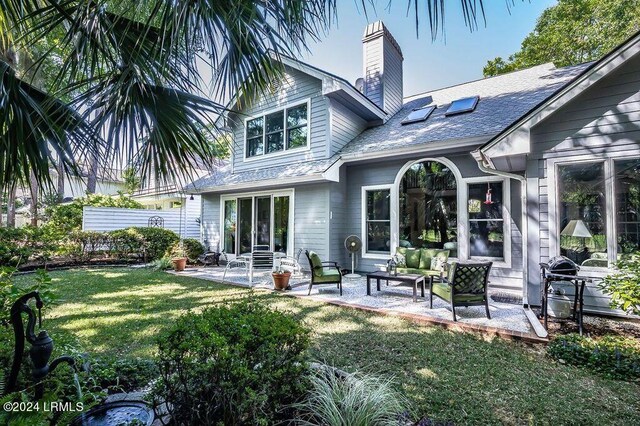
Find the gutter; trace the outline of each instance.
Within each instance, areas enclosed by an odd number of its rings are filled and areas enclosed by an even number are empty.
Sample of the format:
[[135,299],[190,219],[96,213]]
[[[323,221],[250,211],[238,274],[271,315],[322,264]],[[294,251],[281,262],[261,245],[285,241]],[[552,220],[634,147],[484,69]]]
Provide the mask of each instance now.
[[528,301],[528,230],[527,203],[527,183],[526,176],[522,176],[517,174],[501,171],[486,166],[485,164],[493,166],[493,164],[480,149],[472,152],[472,155],[477,162],[479,169],[485,173],[499,176],[517,180],[521,183],[521,194],[522,246],[523,268],[523,285],[522,300],[524,312],[538,337],[545,338],[549,335],[530,308]]

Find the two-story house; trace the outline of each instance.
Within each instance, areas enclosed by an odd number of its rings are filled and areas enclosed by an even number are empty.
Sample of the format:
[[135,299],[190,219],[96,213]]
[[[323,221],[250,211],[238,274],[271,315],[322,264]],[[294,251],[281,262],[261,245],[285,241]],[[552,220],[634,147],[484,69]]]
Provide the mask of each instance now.
[[[640,123],[640,56],[637,36],[598,63],[559,68],[550,64],[409,96],[403,93],[403,52],[382,21],[367,25],[363,39],[363,77],[353,85],[337,76],[290,58],[283,58],[285,78],[273,84],[271,92],[256,99],[234,99],[226,120],[233,134],[233,157],[228,165],[193,183],[202,197],[202,237],[232,255],[250,251],[253,244],[269,244],[273,250],[294,254],[298,248],[313,249],[323,258],[350,264],[343,240],[354,233],[364,241],[357,261],[358,271],[379,269],[399,246],[445,248],[457,260],[491,259],[494,263],[491,275],[491,287],[522,293],[525,303],[540,304],[538,262],[560,254],[573,256],[579,264],[593,258],[614,261],[618,240],[624,236],[634,248],[640,247],[640,217],[631,212],[616,225],[615,205],[631,204],[636,188],[622,201],[608,185],[620,166],[611,156],[620,156],[640,165],[640,159],[629,160],[630,152],[639,157],[637,127]],[[593,238],[560,237],[569,221],[581,219],[591,231]],[[597,311],[607,305],[592,287],[585,308]],[[640,190],[638,179],[627,174],[625,178]],[[576,167],[578,156],[588,167]],[[598,137],[603,131],[616,137]],[[603,264],[590,261],[595,270]]]

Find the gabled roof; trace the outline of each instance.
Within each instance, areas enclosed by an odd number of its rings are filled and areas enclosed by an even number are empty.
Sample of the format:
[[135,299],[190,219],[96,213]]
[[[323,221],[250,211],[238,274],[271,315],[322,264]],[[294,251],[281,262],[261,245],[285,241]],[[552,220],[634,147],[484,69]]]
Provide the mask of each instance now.
[[[555,93],[587,68],[589,64],[585,64],[563,68],[556,68],[551,64],[545,64],[531,68],[457,85],[406,98],[403,108],[383,125],[366,130],[345,146],[341,152],[343,160],[350,161],[380,155],[399,154],[413,150],[423,150],[427,147],[455,147],[465,143],[478,145],[487,141],[502,131],[541,102]],[[455,100],[478,95],[480,99],[474,112],[450,116],[445,116],[446,108]],[[437,105],[437,109],[425,121],[404,125],[400,124],[412,110],[431,104]]]
[[[497,157],[503,158],[500,169],[514,170],[514,164],[524,165],[522,158],[531,150],[529,132],[532,127],[556,111],[567,103],[625,63],[632,57],[640,53],[640,31],[599,60],[590,64],[579,76],[552,95],[545,99],[528,112],[520,117],[482,146],[472,153],[475,159],[488,167],[497,168],[492,158]],[[514,157],[510,159],[506,157]]]

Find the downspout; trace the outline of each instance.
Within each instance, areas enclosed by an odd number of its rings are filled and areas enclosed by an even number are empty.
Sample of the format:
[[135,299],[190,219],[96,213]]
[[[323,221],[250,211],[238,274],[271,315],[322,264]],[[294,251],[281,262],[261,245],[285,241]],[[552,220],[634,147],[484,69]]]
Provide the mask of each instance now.
[[536,316],[530,308],[528,301],[528,228],[527,205],[527,183],[526,176],[522,176],[517,174],[501,171],[484,166],[490,163],[482,152],[477,150],[478,157],[474,156],[477,162],[479,169],[487,174],[491,174],[517,180],[521,182],[521,187],[522,243],[523,271],[523,284],[522,301],[525,314],[534,328],[534,330],[539,337],[547,337],[547,331],[541,325]]

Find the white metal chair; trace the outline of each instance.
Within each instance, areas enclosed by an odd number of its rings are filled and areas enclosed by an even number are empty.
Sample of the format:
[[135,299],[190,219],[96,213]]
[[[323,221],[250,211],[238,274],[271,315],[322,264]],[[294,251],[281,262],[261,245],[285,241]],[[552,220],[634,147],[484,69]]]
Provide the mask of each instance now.
[[259,269],[264,269],[273,270],[274,262],[274,252],[266,250],[254,250],[251,254],[251,258],[249,266],[249,282],[251,286],[253,284],[253,280],[254,270]]
[[223,251],[221,255],[226,262],[225,270],[224,270],[222,282],[223,283],[225,282],[226,274],[228,270],[239,267],[244,268],[246,274],[249,279],[249,265],[247,259],[243,257],[238,257],[232,260],[228,260],[227,254]]
[[302,275],[302,268],[299,262],[299,258],[304,249],[298,249],[296,256],[286,256],[279,258],[280,264],[283,269],[292,273],[292,275]]

